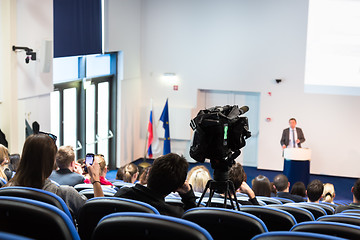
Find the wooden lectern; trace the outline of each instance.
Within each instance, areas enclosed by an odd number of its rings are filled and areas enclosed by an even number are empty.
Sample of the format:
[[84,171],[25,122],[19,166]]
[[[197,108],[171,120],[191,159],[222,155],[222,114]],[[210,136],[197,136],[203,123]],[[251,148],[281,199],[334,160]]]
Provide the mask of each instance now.
[[284,168],[283,172],[288,178],[291,185],[295,183],[296,182],[300,181],[304,183],[306,187],[309,182],[310,172],[310,170],[311,150],[307,148],[285,148],[283,153],[284,159]]

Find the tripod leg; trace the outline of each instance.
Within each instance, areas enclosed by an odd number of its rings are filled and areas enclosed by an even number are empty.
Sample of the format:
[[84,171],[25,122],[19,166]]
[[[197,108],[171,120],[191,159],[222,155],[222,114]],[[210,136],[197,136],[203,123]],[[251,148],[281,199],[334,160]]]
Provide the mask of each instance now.
[[199,207],[204,196],[206,192],[209,188],[211,180],[210,179],[207,183],[205,188],[198,202],[197,207]]

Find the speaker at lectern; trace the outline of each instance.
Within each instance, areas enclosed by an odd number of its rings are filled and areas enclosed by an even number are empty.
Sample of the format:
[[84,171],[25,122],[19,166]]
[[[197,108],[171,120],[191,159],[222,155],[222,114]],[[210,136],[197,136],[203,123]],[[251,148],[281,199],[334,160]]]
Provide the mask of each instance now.
[[284,159],[284,167],[283,172],[288,178],[291,185],[295,183],[299,181],[303,182],[306,187],[309,183],[310,171],[311,149],[307,148],[285,148],[283,153]]

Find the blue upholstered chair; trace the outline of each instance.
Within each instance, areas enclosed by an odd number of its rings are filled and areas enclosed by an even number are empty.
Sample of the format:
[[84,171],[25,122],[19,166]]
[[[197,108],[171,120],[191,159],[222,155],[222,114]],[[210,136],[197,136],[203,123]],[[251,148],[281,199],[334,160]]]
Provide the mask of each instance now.
[[300,207],[309,210],[314,216],[315,220],[320,217],[323,216],[327,215],[326,211],[322,208],[319,206],[313,204],[309,204],[304,202],[305,203],[289,203],[284,205]]
[[0,196],[0,231],[12,233],[36,239],[80,239],[75,227],[72,221],[65,213],[55,206],[42,202],[30,199],[16,197]]
[[80,211],[78,219],[78,231],[80,236],[82,240],[86,239],[90,239],[94,229],[101,218],[109,214],[119,212],[141,212],[148,213],[159,214],[158,210],[149,204],[138,201],[123,198],[111,197],[101,197],[97,198],[93,198],[87,201]]
[[290,213],[292,215],[293,215],[297,222],[298,223],[306,221],[314,221],[315,219],[313,215],[309,210],[302,208],[294,206],[284,205],[268,205],[268,207],[270,207],[278,209],[283,210]]
[[286,211],[274,208],[261,206],[242,206],[240,209],[241,211],[249,213],[254,215],[261,219],[265,224],[267,227],[269,231],[283,231],[290,230],[297,222],[293,215],[292,215]]
[[355,225],[340,223],[333,222],[317,221],[313,221],[311,222],[303,222],[296,225],[291,229],[291,231],[302,232],[307,232],[318,233],[328,235],[345,238],[346,239],[356,239],[356,240],[360,239],[360,227]]
[[278,231],[273,231],[275,232],[269,232],[260,234],[251,239],[254,240],[290,240],[288,239],[295,240],[346,240],[343,238],[333,236],[315,233],[301,232]]
[[185,212],[182,218],[196,223],[206,229],[211,235],[215,239],[232,239],[235,235],[242,239],[250,239],[254,236],[261,233],[268,231],[266,226],[262,220],[255,216],[251,214],[244,212],[229,209],[210,207],[197,207],[189,210]]
[[69,209],[63,199],[51,192],[45,191],[40,189],[28,187],[14,186],[10,187],[6,187],[0,188],[0,196],[10,196],[31,199],[47,203],[52,205],[56,207],[65,212],[66,215],[72,220],[73,220],[72,215],[69,210]]
[[264,202],[268,205],[273,205],[273,204],[277,205],[281,205],[283,204],[280,200],[273,197],[257,196],[256,195],[257,200],[260,200]]
[[[79,192],[81,194],[85,195],[87,198],[88,199],[94,198],[94,189],[92,188],[88,188],[90,189],[84,189]],[[107,188],[103,188],[103,193],[105,197],[113,197],[116,192],[116,190],[115,189]]]
[[174,217],[168,216],[145,213],[135,213],[125,212],[123,213],[114,213],[106,216],[100,220],[93,233],[92,239],[111,239],[115,236],[121,236],[122,239],[156,239],[189,240],[209,240],[213,239],[207,230],[194,223],[186,220]]
[[358,226],[360,226],[360,217],[353,216],[344,214],[336,214],[334,215],[329,215],[323,216],[318,218],[317,221],[335,222],[350,224]]
[[285,198],[277,197],[271,197],[280,201],[284,204],[289,203],[295,203],[293,200]]

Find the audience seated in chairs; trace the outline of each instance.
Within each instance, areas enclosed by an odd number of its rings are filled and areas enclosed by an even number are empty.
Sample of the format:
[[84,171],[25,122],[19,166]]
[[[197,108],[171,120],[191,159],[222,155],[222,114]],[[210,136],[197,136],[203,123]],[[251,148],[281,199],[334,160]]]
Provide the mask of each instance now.
[[133,163],[128,163],[130,164],[125,165],[123,172],[122,180],[125,182],[131,183],[135,183],[135,182],[137,179],[139,174],[139,170],[137,166]]
[[13,177],[17,170],[18,166],[20,162],[20,155],[18,154],[11,154],[9,157],[10,161],[9,166],[8,165],[10,172],[11,170],[12,175],[11,178]]
[[322,182],[320,180],[316,179],[312,181],[311,181],[307,187],[307,191],[306,191],[308,198],[308,202],[319,203],[320,200],[322,196],[324,187]]
[[[24,144],[20,162],[16,175],[4,186],[20,186],[37,188],[52,192],[61,197],[77,217],[79,209],[85,204],[87,198],[81,195],[71,186],[57,186],[48,178],[52,172],[55,161],[55,157],[57,150],[55,143],[56,138],[53,134],[38,133],[40,134],[31,135],[27,138]],[[100,167],[97,161],[95,160],[93,165],[88,167],[89,173],[94,186],[96,196],[104,196],[99,182],[99,171]]]
[[306,197],[306,188],[304,183],[299,181],[300,182],[296,182],[292,185],[290,193],[293,195],[298,195],[304,198]]
[[211,178],[209,171],[206,167],[202,165],[198,165],[190,169],[189,173],[188,171],[187,179],[188,183],[192,185],[193,189],[193,191],[199,193],[203,193],[205,189],[207,183]]
[[61,185],[65,185],[74,186],[77,184],[83,183],[85,179],[82,175],[82,170],[80,164],[78,164],[75,160],[75,154],[73,149],[72,146],[61,146],[58,150],[57,154],[56,155],[56,163],[59,169],[58,170],[54,170],[49,177],[49,179],[50,179]]
[[[113,186],[113,184],[109,181],[106,178],[107,170],[107,166],[103,155],[97,154],[96,156],[95,154],[95,159],[99,164],[100,168],[99,170],[100,180],[100,184],[103,185],[108,185]],[[84,182],[89,184],[92,181],[89,179],[85,179],[85,181]]]
[[322,201],[329,203],[330,203],[334,204],[335,192],[334,185],[330,183],[325,183],[324,185],[324,189],[322,197]]
[[271,195],[271,187],[269,179],[265,176],[261,175],[259,175],[253,179],[252,182],[252,189],[254,192],[256,196],[261,196],[270,197]]
[[[188,168],[188,161],[183,157],[173,153],[170,153],[155,159],[149,174],[147,187],[137,183],[134,187],[123,187],[114,195],[117,197],[127,198],[144,202],[149,204],[156,208],[161,214],[179,217],[181,217],[184,211],[191,208],[196,207],[195,199],[196,199],[193,191],[190,185],[186,181],[185,182]],[[165,202],[165,198],[170,192],[178,192],[184,204],[184,208],[177,206],[170,205]]]
[[277,192],[276,196],[281,198],[285,198],[290,199],[296,202],[302,202],[304,201],[303,197],[289,193],[290,182],[289,182],[287,177],[283,174],[279,174],[276,176],[275,177],[273,181],[275,189],[276,187]]
[[359,209],[360,211],[360,179],[358,179],[354,184],[354,185],[351,189],[352,194],[353,192],[353,202],[348,205],[344,206],[343,205],[337,206],[335,212],[338,213],[339,213],[345,210],[350,209]]

